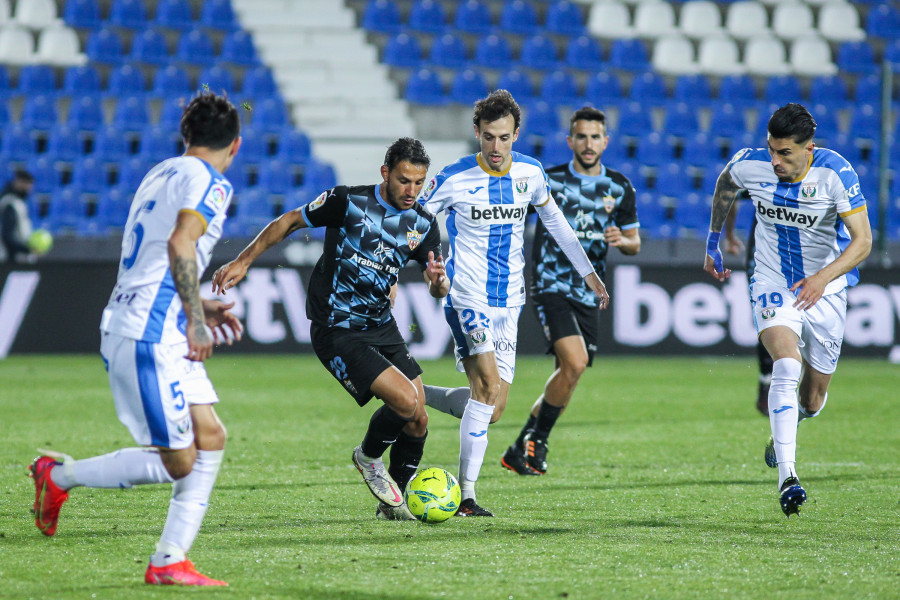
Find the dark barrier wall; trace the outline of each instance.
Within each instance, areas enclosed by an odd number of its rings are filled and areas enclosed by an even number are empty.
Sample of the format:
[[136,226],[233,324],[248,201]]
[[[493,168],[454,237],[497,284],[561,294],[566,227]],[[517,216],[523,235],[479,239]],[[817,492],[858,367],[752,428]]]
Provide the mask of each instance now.
[[[746,274],[737,270],[724,286],[705,276],[700,269],[620,265],[612,270],[608,283],[612,296],[611,308],[602,312],[600,354],[749,354],[757,339],[751,317]],[[98,351],[98,323],[116,277],[115,266],[90,264],[40,264],[30,268],[0,267],[0,358],[8,353],[62,353]],[[306,283],[311,267],[295,268],[254,268],[240,285],[229,292],[225,299],[236,301],[235,311],[246,325],[245,339],[233,350],[244,352],[309,352],[309,329],[305,314]],[[863,283],[850,290],[843,356],[885,356],[899,344],[897,332],[900,309],[900,271],[871,270],[863,271]],[[418,269],[404,269],[394,313],[415,357],[426,359],[450,353],[450,336],[439,304],[430,297]],[[523,312],[519,330],[518,351],[523,354],[545,352],[542,331],[529,304]],[[205,293],[211,292],[208,278],[201,286]]]

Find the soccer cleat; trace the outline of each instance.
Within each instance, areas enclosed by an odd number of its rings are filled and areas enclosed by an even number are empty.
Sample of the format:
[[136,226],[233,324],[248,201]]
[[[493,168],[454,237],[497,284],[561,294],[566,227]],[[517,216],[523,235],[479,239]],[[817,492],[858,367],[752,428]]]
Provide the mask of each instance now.
[[530,433],[524,438],[525,450],[525,457],[528,466],[542,476],[547,470],[546,456],[548,451],[548,446],[546,440],[532,439],[532,434]]
[[758,386],[758,395],[756,403],[756,408],[763,416],[768,417],[768,397],[770,386],[770,384],[760,382]]
[[362,475],[365,482],[374,496],[379,500],[392,507],[400,506],[404,501],[399,487],[387,471],[382,461],[363,462],[361,455],[361,447],[357,446],[353,452],[352,459],[354,464]]
[[774,439],[771,435],[765,447],[764,459],[767,466],[771,468],[777,468],[777,458],[775,453],[774,444]]
[[477,505],[473,498],[469,498],[462,501],[456,513],[456,516],[461,517],[494,517],[493,513]]
[[190,560],[186,560],[161,567],[156,567],[149,563],[145,576],[145,583],[153,585],[211,586],[229,586],[226,582],[213,579],[198,572]]
[[402,504],[396,507],[388,505],[380,501],[376,509],[376,518],[384,520],[399,521],[417,521],[416,517],[412,515],[405,503]]
[[63,464],[50,456],[45,455],[35,459],[29,467],[30,475],[33,478],[36,490],[36,498],[32,511],[35,516],[35,525],[45,536],[53,536],[56,532],[61,505],[68,499],[68,493],[60,488],[51,480],[50,473],[53,467]]
[[524,451],[519,447],[515,445],[511,445],[504,453],[501,457],[501,465],[506,468],[519,474],[519,475],[532,476],[541,475],[529,466],[528,467]]
[[793,514],[799,514],[801,505],[807,500],[807,494],[796,477],[789,477],[782,483],[780,494],[780,501],[781,507],[784,513],[788,518]]

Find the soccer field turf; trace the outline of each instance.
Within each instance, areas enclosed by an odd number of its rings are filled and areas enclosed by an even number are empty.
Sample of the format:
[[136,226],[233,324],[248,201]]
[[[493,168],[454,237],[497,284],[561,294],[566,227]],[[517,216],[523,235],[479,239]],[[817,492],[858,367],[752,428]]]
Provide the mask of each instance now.
[[[763,450],[770,426],[755,410],[756,370],[753,359],[596,359],[550,437],[549,470],[545,477],[520,477],[500,467],[499,456],[517,434],[553,363],[548,357],[521,357],[504,419],[490,428],[490,441],[478,488],[478,502],[496,512],[493,519],[454,519],[439,525],[375,520],[375,502],[349,459],[376,404],[360,409],[313,356],[250,357],[220,352],[207,365],[221,399],[218,410],[229,431],[229,446],[208,515],[190,556],[201,571],[231,583],[228,589],[181,590],[193,597],[391,599],[698,598],[897,598],[900,594],[900,468],[896,366],[881,361],[841,360],[823,415],[799,427],[798,471],[810,497],[799,517],[784,517],[777,502],[776,472],[763,465]],[[15,356],[0,362],[0,494],[0,598],[171,598],[180,592],[143,585],[143,572],[163,525],[171,486],[144,486],[129,490],[75,489],[63,509],[56,537],[40,536],[29,512],[35,489],[24,473],[38,446],[86,457],[134,444],[115,414],[99,356]],[[456,474],[458,420],[433,412],[422,466],[441,466]],[[423,363],[426,383],[455,386],[465,382],[449,360]]]

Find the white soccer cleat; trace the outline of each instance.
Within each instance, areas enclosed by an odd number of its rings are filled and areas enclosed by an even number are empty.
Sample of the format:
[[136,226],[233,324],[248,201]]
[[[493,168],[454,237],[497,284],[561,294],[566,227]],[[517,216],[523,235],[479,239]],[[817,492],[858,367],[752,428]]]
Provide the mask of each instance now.
[[403,497],[399,487],[388,473],[382,460],[372,461],[363,461],[361,447],[357,446],[353,452],[352,459],[354,464],[362,475],[365,482],[374,496],[379,500],[389,506],[396,507],[403,504]]

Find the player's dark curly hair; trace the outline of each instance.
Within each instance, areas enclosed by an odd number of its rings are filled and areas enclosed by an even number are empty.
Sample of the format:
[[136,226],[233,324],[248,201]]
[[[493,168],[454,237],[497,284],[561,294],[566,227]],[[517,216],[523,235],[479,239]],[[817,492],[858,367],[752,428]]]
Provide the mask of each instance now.
[[430,165],[430,158],[426,152],[423,143],[417,139],[403,136],[390,145],[385,155],[384,164],[390,171],[399,163],[403,161],[407,161],[414,165],[426,166],[426,170]]
[[817,124],[813,117],[803,105],[796,103],[789,103],[776,110],[771,117],[767,125],[768,133],[775,139],[791,138],[796,143],[802,143],[812,140],[816,132]]
[[605,112],[590,106],[584,106],[573,113],[569,120],[569,132],[572,133],[575,123],[580,120],[595,121],[602,123],[605,133],[607,126]]
[[198,146],[218,150],[228,147],[240,134],[240,120],[238,110],[226,97],[217,95],[211,92],[205,91],[200,93],[190,101],[183,113],[180,124],[180,131],[186,146]]
[[485,98],[476,101],[474,108],[473,122],[476,127],[480,127],[481,121],[492,122],[510,115],[514,118],[514,130],[519,129],[521,118],[521,113],[520,108],[510,92],[504,89],[497,89],[492,92]]

